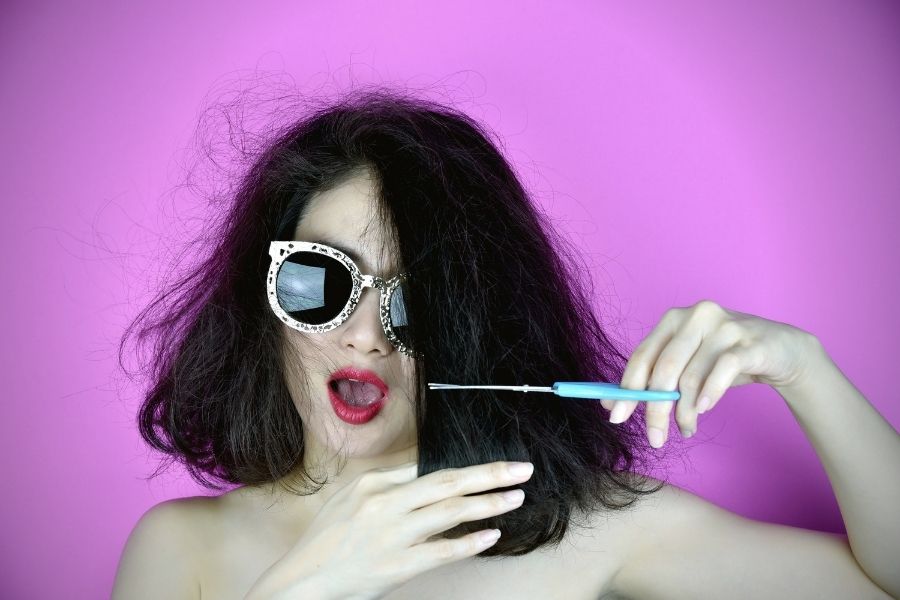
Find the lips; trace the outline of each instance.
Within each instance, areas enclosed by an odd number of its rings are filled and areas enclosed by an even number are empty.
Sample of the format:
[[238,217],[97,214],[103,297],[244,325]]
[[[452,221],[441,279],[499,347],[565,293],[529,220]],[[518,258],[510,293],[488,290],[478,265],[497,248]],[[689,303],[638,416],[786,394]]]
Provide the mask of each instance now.
[[[362,424],[374,418],[380,411],[388,396],[389,388],[378,375],[371,371],[354,367],[346,367],[334,372],[329,378],[327,387],[332,406],[337,416],[346,422],[353,424]],[[341,395],[340,390],[347,392],[359,393],[365,405],[361,406],[352,404]],[[338,380],[354,380],[362,383],[354,383],[350,381],[342,381],[338,384]],[[378,398],[372,402],[373,396]]]
[[328,382],[331,386],[337,379],[351,379],[368,383],[377,387],[383,396],[388,396],[389,388],[377,374],[369,370],[353,367],[345,367],[331,374]]

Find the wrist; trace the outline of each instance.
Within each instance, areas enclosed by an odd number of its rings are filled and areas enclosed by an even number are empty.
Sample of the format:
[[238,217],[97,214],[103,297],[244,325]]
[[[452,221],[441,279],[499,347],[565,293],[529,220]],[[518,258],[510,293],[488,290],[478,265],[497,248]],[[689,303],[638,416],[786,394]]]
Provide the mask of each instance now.
[[819,395],[821,387],[832,369],[836,368],[821,342],[816,336],[806,333],[802,347],[802,366],[797,375],[789,384],[773,387],[788,403],[799,401]]

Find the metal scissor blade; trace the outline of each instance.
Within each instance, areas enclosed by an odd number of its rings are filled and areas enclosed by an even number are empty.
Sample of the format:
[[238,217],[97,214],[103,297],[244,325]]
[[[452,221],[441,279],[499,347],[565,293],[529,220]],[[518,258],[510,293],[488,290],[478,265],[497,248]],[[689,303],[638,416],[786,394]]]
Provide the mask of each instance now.
[[428,383],[429,389],[439,390],[456,389],[493,389],[517,391],[528,392],[546,392],[553,393],[553,389],[549,387],[531,386],[527,385],[517,386],[479,385],[462,385],[438,383]]

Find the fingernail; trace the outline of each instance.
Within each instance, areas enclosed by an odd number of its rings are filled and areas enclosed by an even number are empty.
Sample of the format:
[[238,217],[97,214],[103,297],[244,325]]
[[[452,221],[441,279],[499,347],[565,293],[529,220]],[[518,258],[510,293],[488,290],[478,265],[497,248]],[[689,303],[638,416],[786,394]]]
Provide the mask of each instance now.
[[664,442],[664,433],[661,429],[654,427],[650,427],[648,430],[648,436],[651,446],[655,448],[658,448],[662,446]]
[[700,400],[698,404],[698,413],[703,413],[709,408],[710,404],[710,399],[704,395]]
[[610,415],[609,421],[613,423],[620,423],[624,421],[626,417],[626,411],[627,409],[625,405],[621,403],[617,403],[613,409]]
[[484,531],[479,534],[479,538],[483,543],[488,544],[492,543],[497,540],[500,536],[500,529],[494,529],[492,530]]

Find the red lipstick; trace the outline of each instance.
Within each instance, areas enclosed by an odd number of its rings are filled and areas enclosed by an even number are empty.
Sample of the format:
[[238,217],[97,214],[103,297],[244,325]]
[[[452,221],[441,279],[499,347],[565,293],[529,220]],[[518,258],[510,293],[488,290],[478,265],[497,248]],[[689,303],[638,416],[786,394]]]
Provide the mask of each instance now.
[[[333,409],[339,418],[348,423],[357,425],[365,423],[374,419],[383,407],[388,396],[389,388],[378,375],[369,370],[348,366],[332,373],[328,380],[327,385],[329,396]],[[345,401],[335,388],[334,382],[340,379],[351,379],[368,383],[378,388],[381,393],[381,398],[369,406],[354,406]]]

